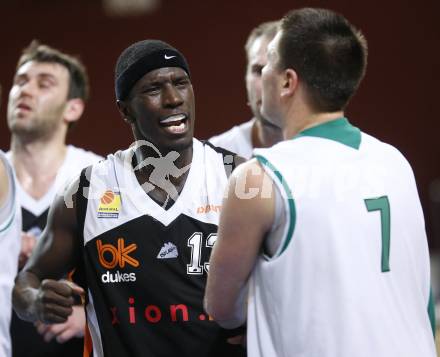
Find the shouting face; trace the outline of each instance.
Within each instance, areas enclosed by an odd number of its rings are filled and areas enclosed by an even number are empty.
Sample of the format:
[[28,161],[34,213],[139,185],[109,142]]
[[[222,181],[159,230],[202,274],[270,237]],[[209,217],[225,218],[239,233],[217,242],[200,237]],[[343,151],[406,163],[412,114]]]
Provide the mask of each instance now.
[[168,151],[172,150],[181,151],[191,146],[193,137],[195,113],[194,93],[191,82],[186,72],[178,67],[165,67],[148,72],[134,85],[125,101],[120,106],[126,119],[132,123],[136,140],[146,140],[152,143],[160,150]]

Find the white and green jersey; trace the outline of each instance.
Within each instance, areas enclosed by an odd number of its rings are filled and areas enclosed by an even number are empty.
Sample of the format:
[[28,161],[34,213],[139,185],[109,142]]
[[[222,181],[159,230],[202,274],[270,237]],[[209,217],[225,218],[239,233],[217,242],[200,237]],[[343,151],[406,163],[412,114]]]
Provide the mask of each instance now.
[[429,256],[423,216],[412,169],[399,151],[352,126],[344,117],[303,131],[292,140],[282,142],[269,149],[254,150],[255,157],[271,176],[283,198],[286,219],[283,238],[276,254],[260,256],[251,277],[248,311],[248,355],[252,357],[435,357],[435,350],[432,326],[430,322],[430,283]]
[[248,160],[252,157],[252,152],[253,148],[252,141],[252,128],[254,124],[256,119],[254,118],[239,125],[233,127],[227,131],[218,135],[211,137],[208,141],[212,143],[214,146],[222,148],[230,151]]
[[21,215],[20,208],[16,201],[16,187],[14,173],[3,152],[0,149],[0,159],[5,164],[9,179],[10,187],[6,201],[0,207],[0,250],[1,258],[0,281],[0,300],[1,304],[0,315],[0,356],[7,357],[11,355],[11,350],[10,333],[9,331],[12,307],[11,303],[13,286],[18,267],[18,259],[21,243]]

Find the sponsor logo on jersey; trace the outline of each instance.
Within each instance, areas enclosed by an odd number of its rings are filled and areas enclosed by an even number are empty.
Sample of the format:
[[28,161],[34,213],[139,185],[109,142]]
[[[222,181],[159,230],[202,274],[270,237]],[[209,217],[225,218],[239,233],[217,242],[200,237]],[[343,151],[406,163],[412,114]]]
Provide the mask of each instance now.
[[[97,247],[99,263],[106,269],[113,269],[117,267],[122,269],[129,266],[136,268],[140,266],[139,261],[132,256],[133,252],[137,249],[137,245],[133,243],[125,246],[125,240],[122,238],[118,238],[117,242],[117,246],[107,243],[103,244],[101,240],[97,240]],[[101,276],[101,281],[104,283],[115,283],[132,282],[136,281],[136,275],[134,272],[128,273],[122,273],[118,270],[115,272],[108,271]]]
[[103,283],[115,283],[132,282],[136,281],[136,275],[134,272],[130,273],[121,273],[120,271],[116,271],[114,274],[108,271],[106,273],[102,274],[101,279]]
[[110,244],[103,244],[101,240],[97,240],[97,245],[99,260],[100,264],[104,267],[108,269],[112,269],[119,265],[120,269],[125,267],[126,263],[134,267],[139,267],[139,261],[129,255],[131,253],[137,249],[137,245],[134,243],[125,246],[125,242],[123,238],[118,238],[117,243],[117,247]]
[[208,204],[210,205],[199,206],[197,209],[197,213],[200,214],[205,214],[211,212],[220,213],[221,211],[222,206],[220,205],[216,205]]
[[97,213],[98,218],[118,218],[121,204],[120,194],[119,192],[115,192],[111,190],[107,190],[103,195],[100,200],[100,201]]
[[160,305],[146,304],[138,301],[132,296],[128,298],[128,306],[121,305],[109,307],[112,317],[112,325],[118,325],[122,322],[128,322],[133,325],[140,323],[156,324],[163,320],[167,322],[178,323],[184,323],[190,321],[206,321],[206,323],[211,323],[214,321],[211,316],[207,315],[203,310],[201,312],[198,308],[183,303],[179,303],[159,306]]
[[168,259],[177,258],[178,256],[178,252],[177,248],[173,243],[169,242],[164,244],[159,253],[157,256],[158,259]]

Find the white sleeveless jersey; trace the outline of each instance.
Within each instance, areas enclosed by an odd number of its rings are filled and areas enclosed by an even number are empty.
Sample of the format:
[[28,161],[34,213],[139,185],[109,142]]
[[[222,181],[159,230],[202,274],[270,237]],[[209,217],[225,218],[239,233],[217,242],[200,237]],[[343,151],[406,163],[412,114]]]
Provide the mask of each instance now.
[[18,265],[18,259],[21,243],[21,216],[20,207],[17,202],[16,185],[15,177],[12,169],[4,153],[0,150],[0,158],[6,166],[10,183],[11,183],[7,201],[0,209],[0,245],[1,259],[0,282],[0,300],[1,304],[0,315],[0,356],[7,357],[11,355],[11,348],[9,327],[10,323],[12,308],[12,297],[11,295],[15,277],[17,273]]
[[229,130],[216,136],[211,137],[209,140],[215,146],[223,148],[232,152],[246,159],[250,159],[252,156],[253,145],[252,144],[252,127],[255,121],[255,117],[253,119],[239,125],[233,127]]
[[[92,167],[84,225],[82,246],[84,270],[83,284],[88,290],[87,318],[93,345],[88,348],[94,357],[197,356],[201,357],[228,356],[244,356],[235,352],[238,348],[227,343],[227,331],[222,329],[205,314],[202,304],[211,251],[217,236],[217,229],[223,196],[227,183],[228,166],[224,164],[223,154],[216,151],[210,146],[193,139],[193,158],[184,187],[172,206],[166,209],[151,198],[145,191],[148,187],[141,187],[132,169],[133,149],[118,152]],[[176,176],[175,165],[163,164],[154,166],[158,169],[149,176],[153,183],[155,175],[162,176],[162,184],[165,173]],[[84,185],[80,184],[80,194]]]
[[423,215],[412,170],[405,158],[395,148],[359,131],[342,118],[304,131],[293,139],[277,144],[273,148],[254,150],[255,156],[270,175],[283,196],[287,219],[283,241],[275,255],[271,257],[263,255],[259,258],[251,278],[248,311],[248,355],[252,357],[432,357],[436,355],[428,307],[430,303],[430,283],[429,256]]
[[[103,158],[89,151],[68,144],[65,158],[57,173],[56,178],[45,194],[40,199],[36,199],[26,192],[26,191],[17,180],[17,198],[21,207],[22,219],[22,230],[34,236],[38,239],[45,228],[49,209],[57,193],[60,195],[67,182],[79,174],[83,168],[104,159]],[[75,338],[61,344],[53,340],[49,343],[45,342],[43,338],[36,330],[34,326],[26,321],[22,320],[13,312],[12,316],[11,327],[12,348],[14,357],[22,357],[55,356],[72,357],[82,353],[83,345],[83,340],[79,338]],[[6,155],[12,165],[12,153],[10,150]]]
[[[86,167],[103,159],[104,158],[91,152],[68,144],[65,160],[59,169],[54,182],[42,198],[36,200],[26,192],[17,181],[17,194],[19,202],[22,208],[23,218],[23,230],[34,235],[38,238],[45,227],[49,208],[53,201],[57,193],[62,194],[61,192],[72,177],[77,177],[81,170]],[[6,155],[11,163],[12,158],[12,153],[10,150]]]

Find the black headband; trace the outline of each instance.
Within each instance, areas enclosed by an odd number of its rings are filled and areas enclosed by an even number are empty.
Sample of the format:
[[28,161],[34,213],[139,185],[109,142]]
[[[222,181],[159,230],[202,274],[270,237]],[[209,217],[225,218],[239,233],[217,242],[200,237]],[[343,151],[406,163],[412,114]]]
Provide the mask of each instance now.
[[133,57],[128,59],[131,63],[123,70],[120,73],[116,73],[115,84],[116,100],[124,100],[137,81],[147,73],[153,70],[166,67],[181,67],[190,77],[189,67],[183,55],[176,49],[161,41],[153,40],[146,40],[134,44],[128,48],[121,54],[116,67],[117,72],[120,62],[124,61],[126,56],[129,56],[130,50],[134,53]]

